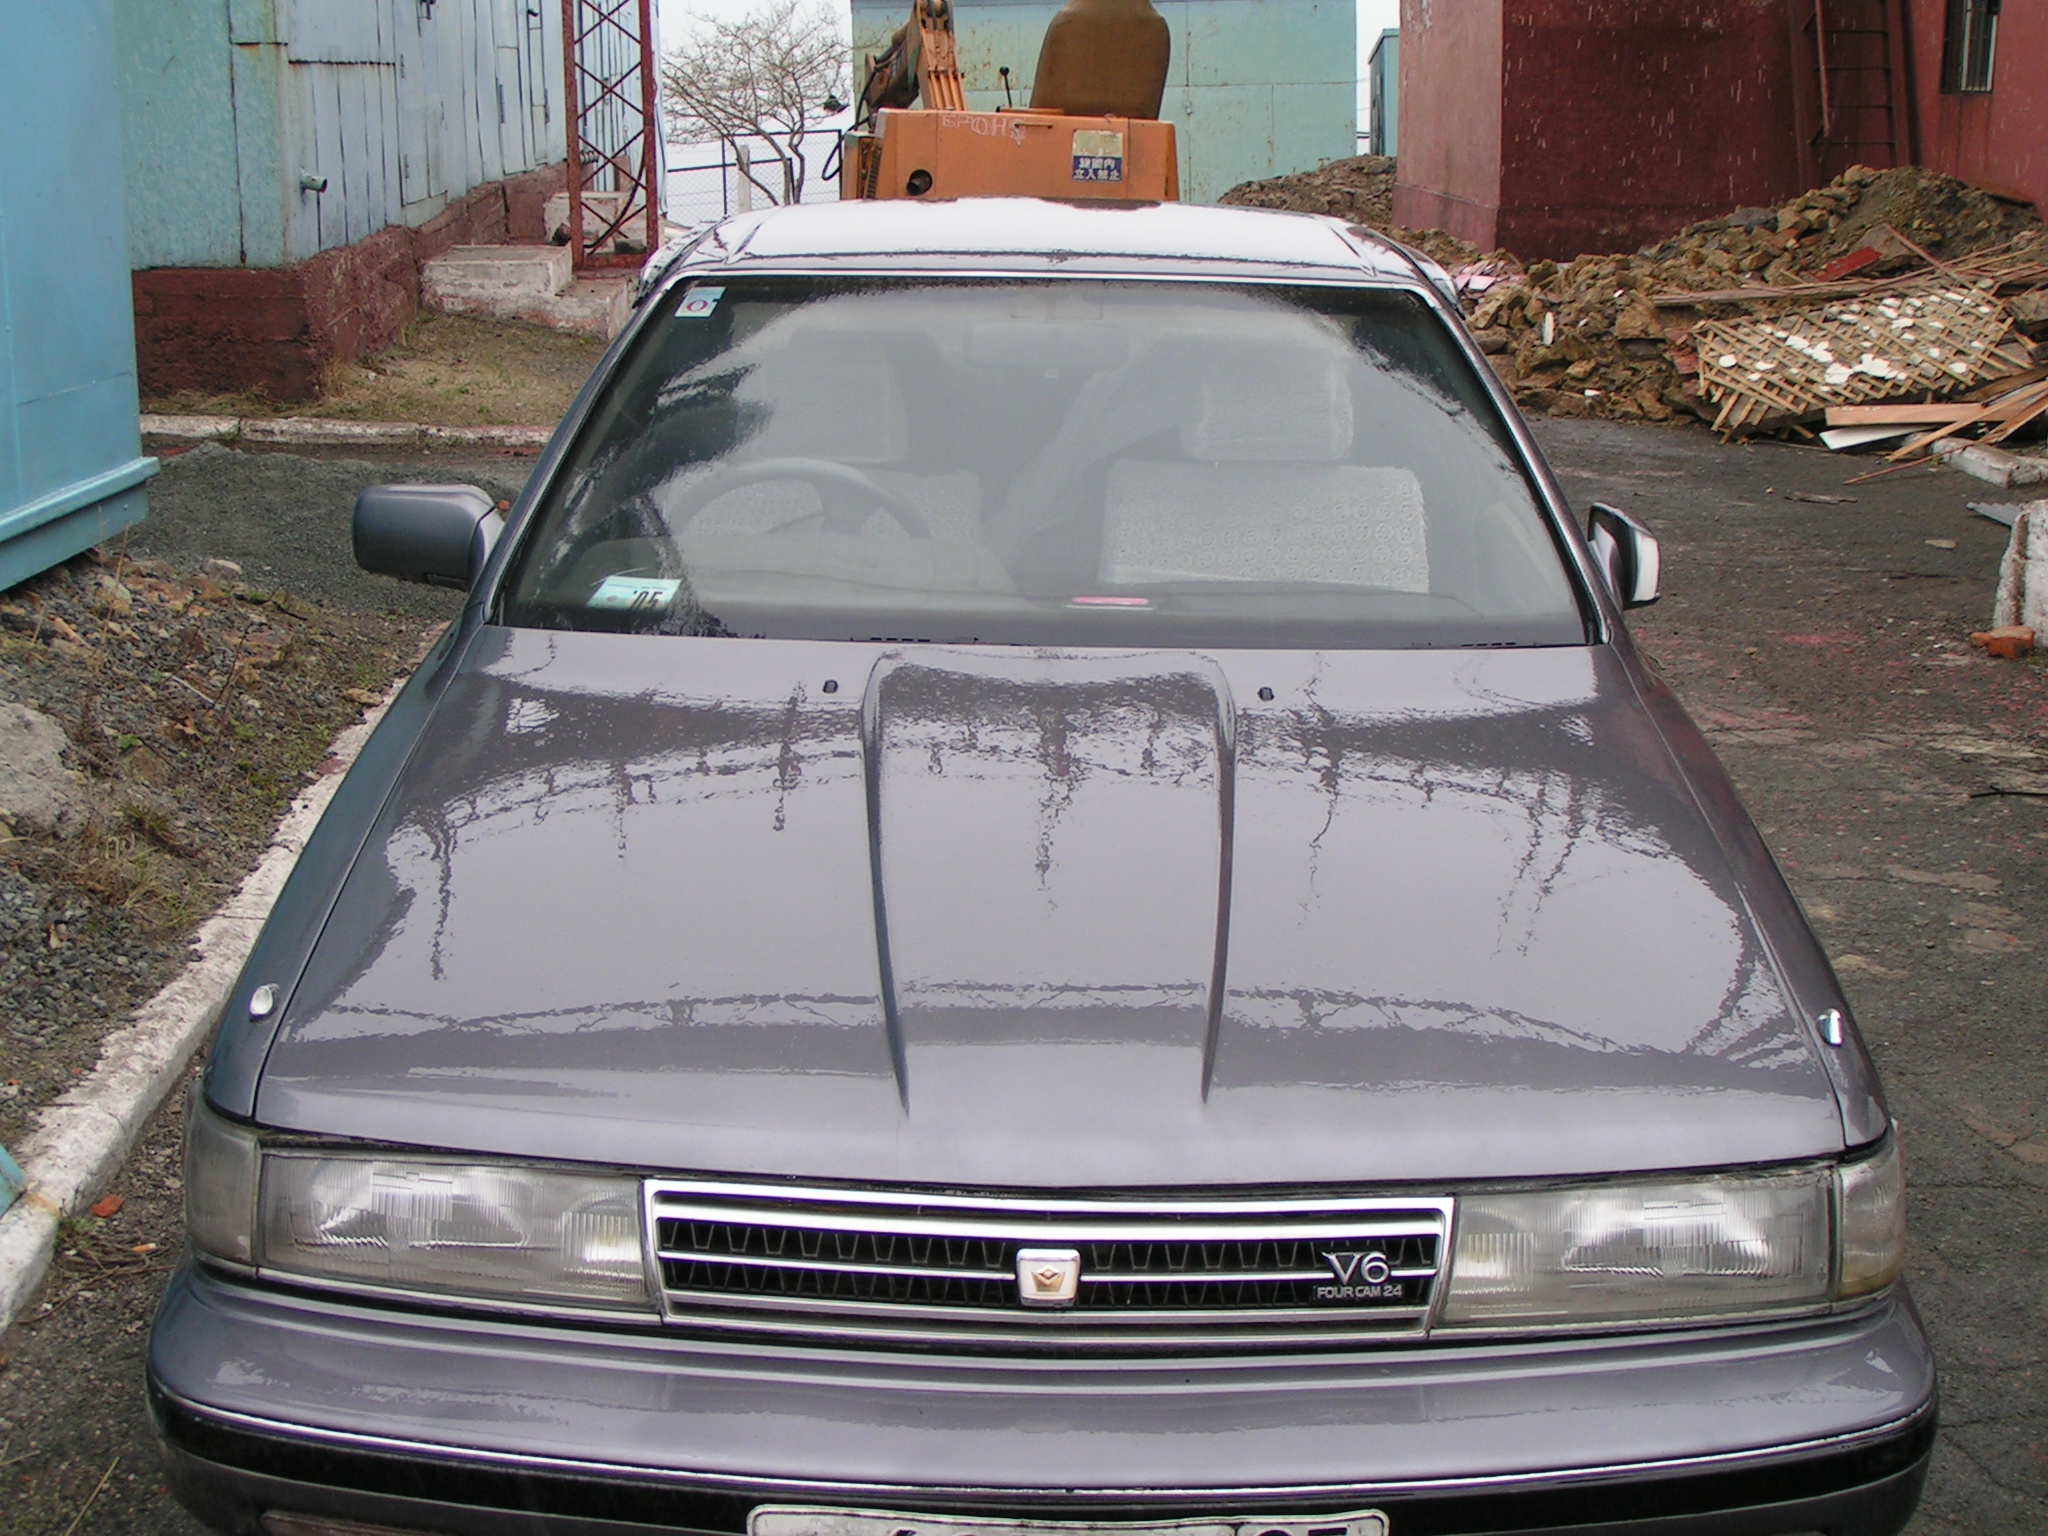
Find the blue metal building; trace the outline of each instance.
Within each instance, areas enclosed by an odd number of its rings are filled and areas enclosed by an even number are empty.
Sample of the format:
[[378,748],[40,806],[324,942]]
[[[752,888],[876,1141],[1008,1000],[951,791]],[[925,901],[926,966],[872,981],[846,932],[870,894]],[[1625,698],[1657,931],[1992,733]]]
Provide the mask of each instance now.
[[[1154,0],[1172,33],[1174,51],[1161,115],[1176,124],[1183,198],[1211,203],[1238,182],[1304,170],[1357,153],[1356,0]],[[1006,104],[1001,68],[1007,66],[1015,105],[1028,106],[1040,41],[1063,0],[954,0],[958,51],[969,107],[986,111]],[[907,0],[852,0],[852,39],[857,83],[862,54],[878,54],[911,12]]]
[[1370,90],[1368,137],[1368,152],[1389,157],[1398,156],[1399,31],[1396,27],[1383,30],[1370,56],[1367,72]]
[[113,0],[119,69],[118,111],[124,143],[139,375],[146,395],[264,389],[280,400],[317,395],[326,363],[388,346],[417,308],[420,264],[453,245],[546,239],[545,202],[565,185],[566,129],[562,0]]
[[475,187],[562,162],[565,152],[560,0],[116,0],[134,267],[279,267],[359,241],[390,225],[420,226]]
[[65,0],[61,5],[0,5],[0,588],[8,587],[137,523],[146,511],[144,484],[157,465],[140,451],[132,307],[122,185],[122,154],[112,0]]

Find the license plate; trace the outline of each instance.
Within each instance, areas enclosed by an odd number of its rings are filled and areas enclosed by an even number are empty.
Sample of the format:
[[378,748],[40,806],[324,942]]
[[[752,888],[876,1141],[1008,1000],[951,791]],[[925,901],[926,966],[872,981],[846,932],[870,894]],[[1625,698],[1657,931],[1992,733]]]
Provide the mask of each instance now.
[[879,1511],[791,1505],[764,1505],[753,1509],[748,1522],[749,1536],[1389,1536],[1389,1523],[1382,1512],[1369,1510],[1318,1516],[1231,1517],[1159,1522],[1123,1522],[1043,1521]]

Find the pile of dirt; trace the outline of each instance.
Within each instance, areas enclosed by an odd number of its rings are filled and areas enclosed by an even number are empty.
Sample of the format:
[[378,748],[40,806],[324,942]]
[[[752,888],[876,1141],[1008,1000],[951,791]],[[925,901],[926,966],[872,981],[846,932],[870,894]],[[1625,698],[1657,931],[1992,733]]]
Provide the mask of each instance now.
[[1366,155],[1328,162],[1315,171],[1238,184],[1220,198],[1222,204],[1322,214],[1384,230],[1390,228],[1396,159],[1384,156]]
[[195,570],[108,550],[82,556],[0,594],[0,704],[61,727],[63,772],[78,792],[81,813],[59,825],[0,821],[0,1097],[0,1145],[17,1142],[29,1116],[94,1066],[101,1040],[185,962],[184,939],[260,857],[286,804],[322,762],[329,744],[421,651],[419,619],[318,608],[298,597],[252,587],[224,560]]
[[2016,245],[2048,257],[2048,232],[2032,210],[2001,201],[1954,179],[1911,166],[1882,172],[1855,166],[1829,185],[1806,192],[1775,209],[1746,209],[1691,225],[1678,235],[1628,255],[1586,255],[1566,264],[1544,261],[1526,267],[1503,252],[1466,265],[1466,310],[1475,334],[1524,408],[1557,414],[1664,420],[1681,411],[1712,421],[1717,409],[1699,391],[1692,329],[1703,319],[1779,311],[1813,299],[1671,302],[1678,293],[1723,294],[1746,285],[1779,288],[1836,278],[1867,282],[1929,267],[1928,257],[1949,260]]
[[[1484,252],[1443,232],[1392,228],[1386,216],[1359,220],[1425,252],[1452,272],[1479,343],[1526,411],[1664,421],[1686,412],[1711,421],[1717,410],[1699,392],[1691,330],[1700,320],[1779,311],[1801,301],[1761,295],[1735,302],[1704,297],[1744,287],[1782,288],[1827,279],[1853,283],[1881,279],[1992,251],[2010,250],[2048,263],[2048,229],[2033,209],[1999,199],[1958,180],[1913,166],[1881,171],[1860,166],[1775,208],[1747,208],[1697,223],[1635,253],[1584,255],[1568,263],[1525,263],[1507,251]],[[1315,173],[1246,184],[1225,199],[1245,205],[1337,213],[1335,187],[1364,187],[1363,160],[1337,161]],[[1385,184],[1391,189],[1392,161],[1382,161]],[[1704,296],[1694,303],[1674,298],[1684,292]]]

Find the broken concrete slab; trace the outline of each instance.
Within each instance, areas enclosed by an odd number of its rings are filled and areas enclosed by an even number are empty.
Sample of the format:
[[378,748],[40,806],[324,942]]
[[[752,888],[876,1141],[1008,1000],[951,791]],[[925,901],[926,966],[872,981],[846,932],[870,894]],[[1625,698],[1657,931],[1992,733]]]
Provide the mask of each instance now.
[[0,818],[20,832],[66,837],[83,825],[88,810],[81,775],[65,767],[60,756],[68,738],[56,721],[24,705],[0,703]]
[[2000,487],[2020,486],[2048,482],[2048,459],[2018,454],[1981,444],[1950,439],[1933,445],[1932,453],[1951,467]]
[[2038,634],[2048,630],[2048,499],[2028,504],[2017,512],[2006,552],[2002,559],[1992,618],[1992,629],[2025,626]]

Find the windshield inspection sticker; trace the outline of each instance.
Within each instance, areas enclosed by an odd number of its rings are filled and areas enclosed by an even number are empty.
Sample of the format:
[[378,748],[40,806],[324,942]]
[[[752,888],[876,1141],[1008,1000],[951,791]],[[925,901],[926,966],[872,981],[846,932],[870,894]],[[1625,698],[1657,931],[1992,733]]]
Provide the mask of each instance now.
[[1076,130],[1072,137],[1072,180],[1079,182],[1120,182],[1124,180],[1124,135],[1119,132],[1096,130]]
[[694,287],[685,293],[676,313],[676,318],[702,319],[711,317],[724,291],[722,286]]
[[613,575],[603,579],[589,600],[588,607],[595,609],[637,611],[651,611],[666,608],[673,600],[681,584],[680,580]]

